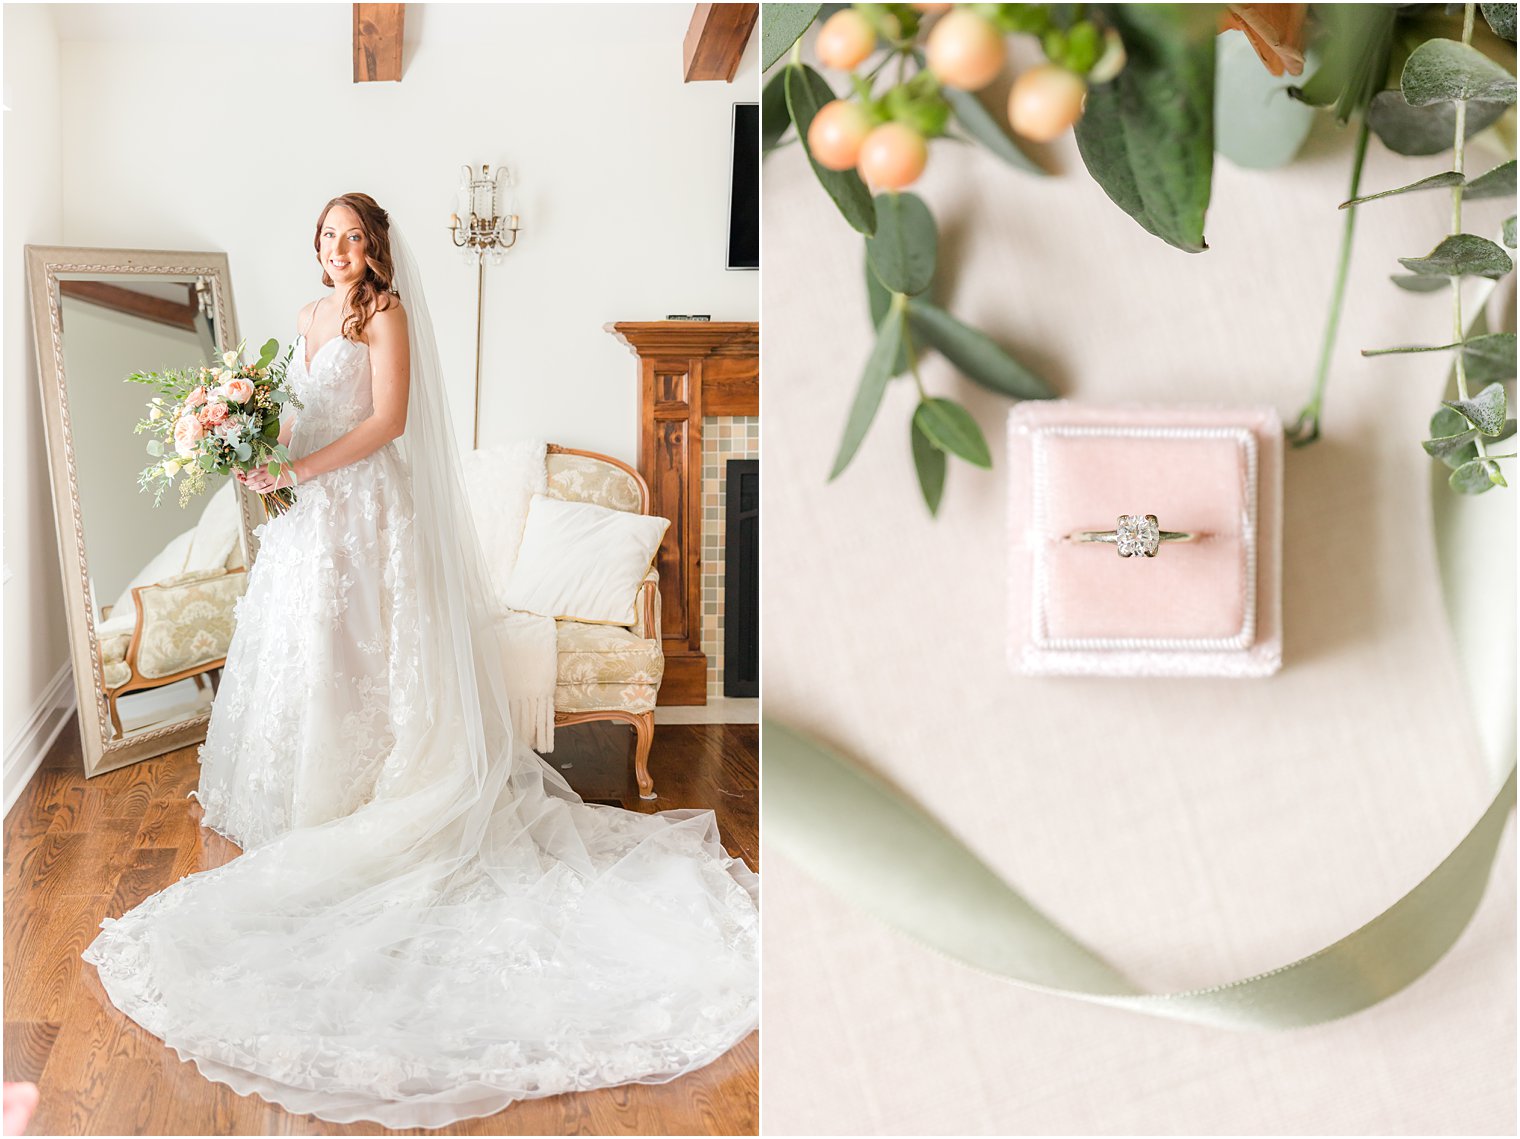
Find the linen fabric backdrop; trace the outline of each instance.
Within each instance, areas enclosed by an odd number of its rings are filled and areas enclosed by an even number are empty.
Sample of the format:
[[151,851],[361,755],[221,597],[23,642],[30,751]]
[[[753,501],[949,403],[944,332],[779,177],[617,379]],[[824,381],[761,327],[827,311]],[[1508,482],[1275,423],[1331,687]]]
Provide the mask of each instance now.
[[[1443,608],[1429,517],[1431,464],[1418,445],[1447,382],[1445,354],[1362,359],[1360,348],[1451,341],[1450,296],[1406,294],[1388,282],[1400,256],[1424,255],[1449,231],[1450,193],[1416,193],[1363,206],[1320,441],[1285,460],[1284,671],[1266,680],[1039,679],[1014,676],[1006,662],[1005,399],[969,383],[936,354],[922,364],[927,389],[967,404],[993,449],[991,473],[953,459],[938,520],[923,507],[908,450],[913,382],[894,381],[854,463],[834,484],[825,483],[872,338],[863,282],[863,241],[837,214],[795,145],[765,160],[763,289],[766,450],[764,657],[767,713],[815,735],[894,780],[1044,911],[1140,983],[1165,991],[1206,987],[1290,962],[1361,926],[1430,872],[1476,821],[1502,777],[1485,755]],[[1513,1134],[1516,1126],[1515,849],[1511,817],[1481,909],[1451,952],[1413,986],[1357,1016],[1307,1029],[1249,1035],[1175,1023],[1020,989],[942,958],[826,891],[773,848],[767,852],[762,1079],[765,1133],[998,1134]],[[1309,395],[1332,287],[1353,136],[1320,115],[1297,161],[1274,171],[1246,171],[1217,158],[1205,254],[1186,255],[1140,229],[1091,181],[1069,135],[1043,151],[1059,175],[1043,179],[1012,170],[979,148],[937,142],[918,186],[940,225],[937,302],[1008,347],[1066,398],[1101,401],[1273,403],[1290,423]],[[1448,156],[1398,158],[1372,140],[1361,187],[1368,194],[1446,169]],[[1493,236],[1512,199],[1467,203],[1465,230]],[[1463,586],[1515,592],[1474,564]],[[1504,156],[1474,143],[1467,169],[1481,173]]]

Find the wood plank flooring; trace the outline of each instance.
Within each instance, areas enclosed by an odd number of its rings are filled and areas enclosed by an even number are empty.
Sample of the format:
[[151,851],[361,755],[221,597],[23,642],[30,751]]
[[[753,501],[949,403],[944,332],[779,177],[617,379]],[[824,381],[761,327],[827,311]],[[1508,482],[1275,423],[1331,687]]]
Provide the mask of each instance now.
[[[4,1079],[36,1081],[42,1099],[28,1131],[33,1135],[571,1135],[756,1134],[758,1121],[758,1033],[704,1069],[663,1085],[635,1085],[517,1103],[499,1114],[435,1130],[396,1132],[371,1124],[340,1125],[298,1115],[212,1082],[108,1003],[95,971],[78,958],[105,916],[116,916],[183,876],[223,864],[239,855],[238,847],[197,825],[201,807],[185,797],[199,779],[194,747],[84,780],[76,728],[69,724],[4,823]],[[758,870],[758,731],[756,725],[662,725],[657,728],[650,765],[659,799],[640,801],[632,772],[630,729],[611,723],[557,729],[557,747],[550,759],[582,797],[647,812],[687,807],[713,808],[729,852]]]

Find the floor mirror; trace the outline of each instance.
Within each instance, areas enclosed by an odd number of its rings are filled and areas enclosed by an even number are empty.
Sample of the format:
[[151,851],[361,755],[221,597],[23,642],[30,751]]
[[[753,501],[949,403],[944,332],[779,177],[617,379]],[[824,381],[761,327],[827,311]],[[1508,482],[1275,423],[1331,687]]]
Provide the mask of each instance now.
[[155,507],[153,495],[139,489],[138,473],[151,462],[146,435],[133,432],[156,389],[126,380],[131,373],[208,365],[238,341],[227,256],[219,252],[27,246],[26,256],[45,430],[85,776],[93,776],[203,740],[240,597],[257,548],[252,529],[264,517],[254,495],[228,476],[211,476],[205,492],[182,504],[172,488]]

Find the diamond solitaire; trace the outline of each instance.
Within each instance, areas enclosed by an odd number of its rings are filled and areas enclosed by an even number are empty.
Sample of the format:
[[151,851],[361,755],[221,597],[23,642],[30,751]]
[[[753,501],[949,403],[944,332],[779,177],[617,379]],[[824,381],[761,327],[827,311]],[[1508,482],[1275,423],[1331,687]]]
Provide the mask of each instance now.
[[1201,536],[1193,533],[1161,530],[1157,516],[1147,515],[1120,515],[1114,531],[1076,531],[1069,535],[1070,540],[1077,542],[1113,543],[1121,557],[1143,556],[1149,558],[1155,557],[1162,542],[1193,542]]

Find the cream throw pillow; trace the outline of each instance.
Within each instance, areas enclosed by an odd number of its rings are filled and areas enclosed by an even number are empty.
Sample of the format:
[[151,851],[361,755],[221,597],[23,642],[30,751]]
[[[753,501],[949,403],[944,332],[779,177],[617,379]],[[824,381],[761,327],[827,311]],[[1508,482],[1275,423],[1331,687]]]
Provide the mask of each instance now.
[[535,493],[530,504],[518,556],[507,585],[505,601],[512,608],[544,616],[594,623],[634,625],[638,590],[651,565],[669,521],[662,518],[616,510],[588,503],[564,501]]

